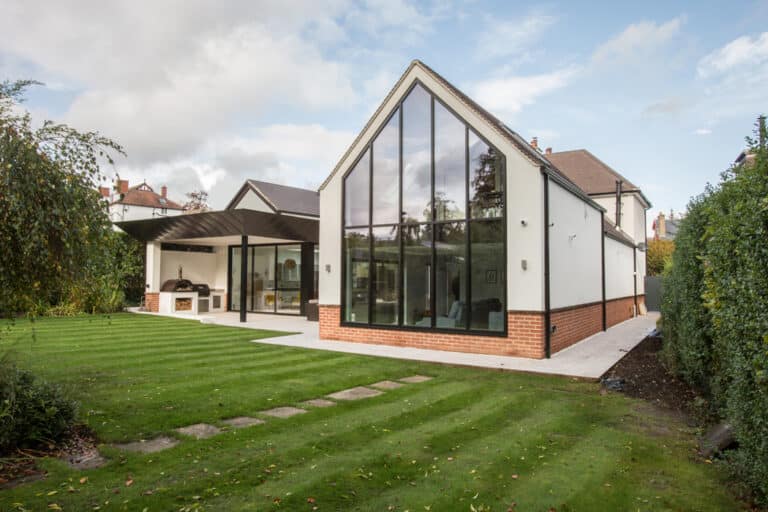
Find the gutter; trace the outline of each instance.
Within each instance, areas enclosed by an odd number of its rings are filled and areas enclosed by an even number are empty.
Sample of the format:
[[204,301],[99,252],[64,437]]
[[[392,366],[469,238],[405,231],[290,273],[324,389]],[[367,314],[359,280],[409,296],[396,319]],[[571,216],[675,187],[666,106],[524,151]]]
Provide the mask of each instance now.
[[544,186],[544,300],[545,316],[544,320],[545,338],[545,356],[548,360],[551,356],[551,314],[550,291],[550,256],[549,235],[550,231],[549,208],[549,184],[550,174],[543,165],[540,169],[542,173]]

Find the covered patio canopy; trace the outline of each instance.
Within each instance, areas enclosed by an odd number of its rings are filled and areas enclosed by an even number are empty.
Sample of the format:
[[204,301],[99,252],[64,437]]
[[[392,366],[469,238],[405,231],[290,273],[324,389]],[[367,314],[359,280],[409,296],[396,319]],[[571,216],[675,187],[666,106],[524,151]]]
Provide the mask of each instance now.
[[[247,265],[249,237],[258,237],[263,239],[291,241],[314,244],[319,243],[319,220],[258,211],[247,209],[231,209],[233,210],[216,211],[122,222],[116,223],[118,227],[134,238],[147,243],[147,275],[156,276],[147,283],[148,291],[154,291],[155,281],[159,280],[160,245],[164,242],[210,243],[214,239],[232,245],[238,242],[241,248],[240,283],[240,290],[247,290]],[[240,322],[246,322],[246,293],[240,293]]]
[[319,220],[263,212],[245,209],[234,209],[140,220],[121,222],[115,224],[132,237],[144,242],[159,241],[168,241],[231,236],[253,236],[304,241],[317,244],[319,240]]

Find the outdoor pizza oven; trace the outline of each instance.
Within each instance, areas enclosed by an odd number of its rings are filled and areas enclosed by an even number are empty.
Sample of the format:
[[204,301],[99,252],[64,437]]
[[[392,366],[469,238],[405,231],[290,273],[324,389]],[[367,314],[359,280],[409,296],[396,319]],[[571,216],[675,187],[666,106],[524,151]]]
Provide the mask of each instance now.
[[210,289],[207,283],[193,283],[186,279],[172,279],[164,282],[160,290],[162,292],[197,292],[199,297],[206,297],[210,296]]

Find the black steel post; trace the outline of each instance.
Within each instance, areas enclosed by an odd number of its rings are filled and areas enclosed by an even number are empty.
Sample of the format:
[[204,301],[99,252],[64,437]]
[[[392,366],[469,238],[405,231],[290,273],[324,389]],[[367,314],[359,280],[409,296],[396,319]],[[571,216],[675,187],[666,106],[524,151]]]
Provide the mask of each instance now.
[[247,314],[246,310],[247,306],[247,284],[248,244],[248,236],[241,236],[241,261],[240,284],[240,322],[245,323],[247,319]]

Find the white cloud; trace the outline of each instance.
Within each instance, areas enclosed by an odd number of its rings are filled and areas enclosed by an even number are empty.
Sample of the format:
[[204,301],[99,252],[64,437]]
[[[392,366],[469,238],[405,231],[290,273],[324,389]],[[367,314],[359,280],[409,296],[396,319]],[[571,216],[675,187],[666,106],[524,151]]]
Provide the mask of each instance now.
[[488,58],[513,57],[520,61],[529,60],[531,56],[530,46],[538,40],[545,30],[555,23],[556,18],[550,15],[535,13],[520,19],[504,20],[488,16],[485,22],[485,27],[479,38],[476,51],[479,56]]
[[734,69],[758,65],[768,60],[768,32],[764,32],[759,36],[752,38],[748,36],[742,36],[730,42],[724,46],[712,52],[700,60],[697,70],[700,77],[706,78],[728,72]]
[[699,128],[694,131],[694,134],[703,136],[706,135],[710,135],[712,132],[712,130],[708,128]]
[[620,34],[600,45],[593,54],[592,59],[597,64],[612,62],[625,63],[634,59],[648,56],[668,42],[679,33],[681,27],[685,21],[684,17],[680,16],[661,24],[645,21],[629,25]]
[[524,76],[511,76],[487,80],[476,83],[469,88],[472,92],[471,96],[481,105],[493,112],[515,114],[525,107],[534,103],[539,97],[566,86],[577,72],[576,68],[571,67],[544,74]]

